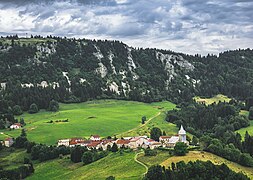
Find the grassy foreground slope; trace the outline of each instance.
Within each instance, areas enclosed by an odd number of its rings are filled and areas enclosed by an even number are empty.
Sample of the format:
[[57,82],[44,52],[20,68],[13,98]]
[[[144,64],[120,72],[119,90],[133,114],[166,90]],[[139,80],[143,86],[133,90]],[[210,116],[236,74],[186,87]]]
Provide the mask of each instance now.
[[35,166],[36,172],[31,176],[27,178],[31,180],[44,179],[74,179],[95,180],[93,179],[99,180],[103,180],[107,177],[112,175],[116,177],[117,180],[121,180],[125,179],[134,180],[141,179],[142,175],[145,171],[145,168],[134,161],[135,152],[125,153],[121,156],[120,153],[110,154],[106,157],[95,162],[91,164],[83,166],[82,163],[72,164],[69,159],[59,159],[41,163]]
[[[76,137],[88,137],[92,134],[98,134],[105,137],[110,135],[111,136],[127,131],[136,127],[141,124],[141,120],[142,116],[146,116],[149,119],[165,109],[169,110],[175,108],[175,105],[169,102],[161,102],[148,104],[139,102],[118,100],[98,100],[96,101],[91,101],[82,103],[68,104],[60,104],[60,108],[59,112],[53,112],[41,111],[35,114],[31,114],[25,113],[21,116],[16,118],[22,117],[25,119],[28,138],[29,140],[41,143],[51,144],[55,144],[58,139]],[[8,131],[6,130],[2,132],[15,137],[20,134],[20,130]],[[57,120],[66,120],[67,118],[69,122],[54,122]],[[46,123],[52,120],[54,123]]]
[[170,166],[173,161],[175,163],[181,161],[185,161],[186,163],[190,161],[195,161],[197,160],[206,161],[210,160],[211,161],[215,164],[220,164],[224,163],[225,164],[232,170],[236,172],[241,172],[245,174],[251,178],[252,180],[253,176],[253,168],[249,167],[245,167],[233,162],[227,160],[221,157],[215,155],[211,153],[205,152],[195,151],[191,151],[185,156],[174,156],[169,158],[160,164],[166,167]]

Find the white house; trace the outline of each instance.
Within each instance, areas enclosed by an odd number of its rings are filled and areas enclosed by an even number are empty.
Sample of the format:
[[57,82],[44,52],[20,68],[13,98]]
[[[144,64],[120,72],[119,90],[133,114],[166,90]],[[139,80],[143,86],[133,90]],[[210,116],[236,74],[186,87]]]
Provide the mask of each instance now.
[[169,139],[172,137],[170,136],[160,136],[159,138],[159,142],[164,143],[162,144],[169,142]]
[[20,123],[16,123],[14,124],[13,124],[9,127],[12,129],[20,129],[22,127]]
[[115,142],[118,147],[119,148],[123,146],[127,148],[130,147],[130,140],[124,139],[117,139],[119,140],[115,140],[117,141]]
[[4,145],[7,147],[11,147],[13,143],[14,143],[13,138],[6,138],[4,142]]
[[58,146],[59,146],[63,145],[68,147],[70,144],[70,139],[60,139],[62,140],[58,140]]
[[91,135],[90,140],[95,141],[100,141],[100,136],[98,135]]

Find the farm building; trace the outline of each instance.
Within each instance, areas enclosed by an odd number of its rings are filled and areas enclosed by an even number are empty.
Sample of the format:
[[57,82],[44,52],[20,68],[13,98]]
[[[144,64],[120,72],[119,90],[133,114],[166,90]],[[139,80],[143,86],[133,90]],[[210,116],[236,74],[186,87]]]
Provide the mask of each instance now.
[[20,123],[16,123],[14,124],[13,124],[9,127],[12,129],[20,129],[22,127]]

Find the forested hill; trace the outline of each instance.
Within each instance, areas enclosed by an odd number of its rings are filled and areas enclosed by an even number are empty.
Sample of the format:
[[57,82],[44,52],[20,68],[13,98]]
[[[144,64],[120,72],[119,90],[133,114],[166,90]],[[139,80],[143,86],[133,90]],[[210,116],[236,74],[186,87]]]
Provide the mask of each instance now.
[[151,49],[137,49],[130,47],[123,43],[116,41],[95,41],[83,39],[71,39],[54,37],[40,38],[42,37],[24,38],[14,37],[0,38],[0,81],[1,85],[0,96],[0,111],[5,109],[9,106],[19,105],[26,111],[32,103],[36,103],[40,108],[47,108],[50,100],[53,99],[63,102],[74,102],[85,101],[90,99],[109,98],[129,99],[147,102],[163,100],[167,99],[176,102],[186,101],[190,99],[195,95],[211,96],[220,93],[240,99],[245,99],[253,95],[253,50],[248,49],[232,51],[222,53],[218,56],[210,56],[202,57],[199,55],[192,56],[165,50]]

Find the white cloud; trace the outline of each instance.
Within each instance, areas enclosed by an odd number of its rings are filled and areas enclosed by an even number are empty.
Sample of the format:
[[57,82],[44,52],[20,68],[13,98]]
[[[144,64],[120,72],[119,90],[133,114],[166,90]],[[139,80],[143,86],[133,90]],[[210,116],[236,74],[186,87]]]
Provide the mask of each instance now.
[[232,49],[253,47],[253,24],[253,3],[249,1],[232,1],[226,0],[222,1],[214,0],[205,1],[199,0],[189,0],[185,1],[179,0],[104,0],[89,0],[83,1],[77,0],[53,1],[41,1],[37,3],[27,0],[23,3],[17,3],[13,0],[4,0],[0,2],[0,20],[1,34],[23,34],[28,33],[32,34],[69,36],[82,37],[94,39],[115,39],[123,41],[132,46],[161,48],[193,54],[198,53],[204,54],[211,53],[217,53],[224,50]]

